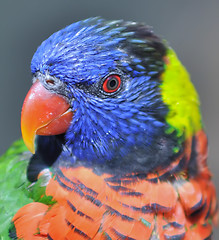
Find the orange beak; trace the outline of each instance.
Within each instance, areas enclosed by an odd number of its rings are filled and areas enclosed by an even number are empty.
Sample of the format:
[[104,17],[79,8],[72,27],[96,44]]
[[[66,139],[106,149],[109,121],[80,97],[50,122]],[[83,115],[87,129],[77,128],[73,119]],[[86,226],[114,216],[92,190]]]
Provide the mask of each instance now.
[[65,99],[65,98],[57,94],[49,92],[40,82],[41,81],[36,81],[32,86],[29,91],[24,101],[22,109],[21,118],[21,130],[24,142],[29,150],[33,153],[35,153],[35,148],[34,144],[36,135],[56,135],[61,134],[66,132],[70,125],[73,115],[72,111],[70,110],[70,106]]

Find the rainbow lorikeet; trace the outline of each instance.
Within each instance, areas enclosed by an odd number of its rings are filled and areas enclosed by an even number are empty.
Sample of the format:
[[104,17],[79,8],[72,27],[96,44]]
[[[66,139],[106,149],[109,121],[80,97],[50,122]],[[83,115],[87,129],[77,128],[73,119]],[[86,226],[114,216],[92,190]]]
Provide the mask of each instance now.
[[[203,129],[198,96],[190,80],[187,72],[166,42],[154,34],[151,28],[144,24],[120,20],[116,21],[107,21],[101,18],[90,18],[73,24],[55,33],[40,45],[33,57],[31,65],[33,84],[24,102],[21,119],[21,126],[23,139],[15,143],[1,159],[0,166],[1,207],[0,228],[2,239],[22,239],[75,240],[96,239],[153,240],[212,239],[212,225],[217,222],[217,205],[215,188],[211,180],[211,174],[207,166],[207,138]],[[24,142],[32,154],[26,149]]]

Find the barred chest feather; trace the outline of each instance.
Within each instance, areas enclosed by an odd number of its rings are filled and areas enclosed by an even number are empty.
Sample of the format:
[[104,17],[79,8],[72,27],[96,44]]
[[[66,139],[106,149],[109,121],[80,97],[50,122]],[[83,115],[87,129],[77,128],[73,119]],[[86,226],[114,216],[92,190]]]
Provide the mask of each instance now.
[[[211,239],[212,233],[212,222],[216,222],[217,212],[215,188],[211,180],[211,175],[206,165],[207,151],[207,139],[204,131],[199,131],[193,138],[186,141],[183,153],[168,167],[149,174],[137,173],[131,173],[118,176],[113,174],[105,173],[98,175],[91,169],[83,166],[72,168],[61,167],[54,172],[43,171],[38,175],[38,182],[42,183],[48,173],[50,177],[38,202],[30,203],[19,210],[13,219],[18,239],[50,239],[58,240],[75,239],[79,240],[92,239],[100,239],[153,240],[157,239],[161,240],[168,239],[175,240],[186,239]],[[51,202],[49,206],[48,202],[49,195]]]

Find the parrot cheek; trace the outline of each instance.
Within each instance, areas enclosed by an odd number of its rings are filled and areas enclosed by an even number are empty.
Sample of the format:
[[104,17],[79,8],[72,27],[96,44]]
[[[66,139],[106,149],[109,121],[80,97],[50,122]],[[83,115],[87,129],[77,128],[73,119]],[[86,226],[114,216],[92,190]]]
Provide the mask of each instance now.
[[21,121],[21,130],[23,139],[25,143],[29,150],[33,153],[35,152],[34,143],[35,138],[36,134],[41,135],[56,135],[61,134],[66,132],[70,125],[73,115],[69,104],[65,98],[55,93],[50,92],[39,82],[41,81],[36,81],[32,86],[28,93],[26,97],[22,108]]

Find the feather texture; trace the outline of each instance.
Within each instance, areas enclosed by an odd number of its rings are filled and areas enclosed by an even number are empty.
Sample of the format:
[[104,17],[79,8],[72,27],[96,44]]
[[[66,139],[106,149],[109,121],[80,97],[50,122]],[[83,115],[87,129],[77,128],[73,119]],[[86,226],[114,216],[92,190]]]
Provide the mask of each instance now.
[[[69,168],[60,167],[57,171],[53,173],[46,187],[45,195],[52,196],[55,203],[49,206],[41,203],[31,203],[20,209],[13,219],[14,224],[16,228],[18,238],[31,239],[133,239],[153,239],[153,236],[157,236],[157,239],[191,239],[191,235],[196,239],[205,239],[210,238],[212,231],[212,226],[210,221],[216,221],[217,216],[216,195],[214,186],[211,180],[211,176],[205,164],[206,146],[204,145],[199,149],[201,143],[206,143],[206,136],[202,130],[194,137],[198,139],[194,147],[198,154],[199,165],[202,170],[198,176],[193,178],[188,181],[188,175],[180,171],[172,173],[170,172],[186,159],[181,156],[176,160],[174,164],[166,169],[151,175],[129,174],[122,176],[107,174],[98,175],[94,173],[92,169],[83,167]],[[170,175],[166,180],[162,182],[162,176],[168,172]],[[31,229],[25,227],[28,221],[33,222]],[[189,153],[183,152],[184,157]]]
[[[25,131],[24,140],[28,146],[34,146],[34,134],[44,134],[49,136],[36,136],[36,150],[32,157],[28,156],[23,165],[14,160],[6,162],[13,173],[13,164],[22,166],[15,176],[22,177],[22,187],[13,185],[12,190],[22,188],[23,204],[17,208],[13,207],[10,216],[14,215],[9,232],[10,239],[32,239],[63,240],[71,239],[134,240],[184,240],[191,239],[204,240],[211,239],[213,226],[217,221],[217,203],[215,190],[207,164],[207,138],[203,129],[198,96],[186,70],[166,42],[155,35],[150,27],[141,23],[122,21],[107,21],[101,18],[91,18],[73,24],[55,33],[41,44],[34,55],[31,64],[34,86],[27,95],[22,112],[22,126],[30,126],[31,131]],[[65,113],[55,112],[63,104]],[[36,109],[33,99],[39,102],[40,109]],[[19,202],[19,196],[16,192],[14,200]],[[70,112],[70,119],[63,117]],[[54,97],[59,104],[54,104]],[[14,154],[15,159],[21,155]],[[27,177],[23,172],[27,169]],[[64,128],[62,124],[65,118]]]

